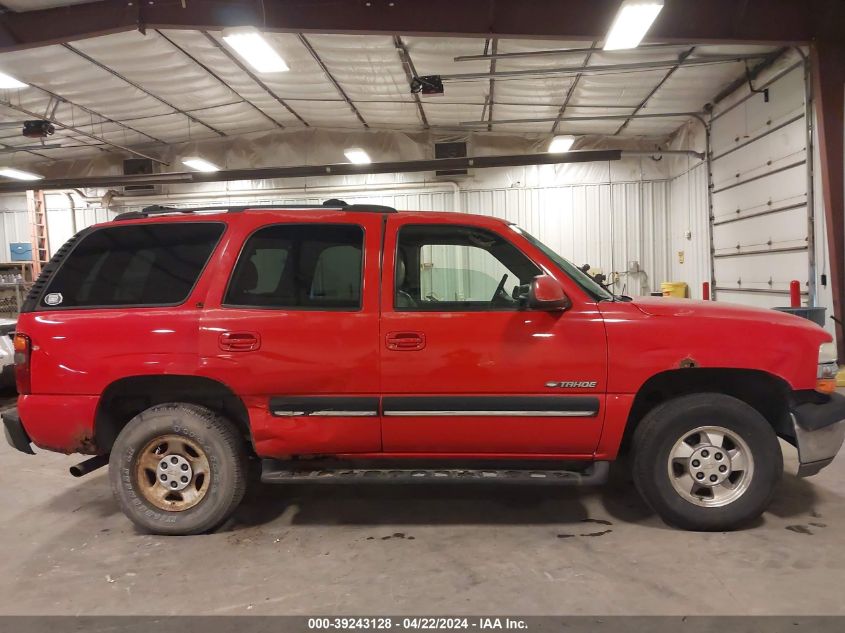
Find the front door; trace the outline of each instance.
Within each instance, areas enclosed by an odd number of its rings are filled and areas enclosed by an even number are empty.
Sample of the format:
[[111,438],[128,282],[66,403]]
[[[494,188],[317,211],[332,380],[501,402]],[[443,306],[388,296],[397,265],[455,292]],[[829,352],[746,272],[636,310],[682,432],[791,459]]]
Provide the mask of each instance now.
[[[515,231],[499,221],[471,218],[462,226],[438,222],[437,218],[422,215],[388,219],[384,258],[381,335],[383,414],[383,450],[390,453],[536,455],[587,457],[595,450],[601,433],[606,379],[606,344],[604,326],[595,303]],[[560,281],[573,303],[566,312],[527,311],[520,300],[534,276],[550,273]]]
[[381,451],[378,361],[378,276],[382,226],[380,215],[371,213],[336,212],[315,222],[316,211],[303,211],[300,218],[287,213],[280,222],[263,213],[261,223],[253,227],[237,226],[237,233],[229,235],[219,273],[202,316],[200,332],[203,360],[200,372],[231,387],[247,404],[256,451],[263,457],[310,453],[345,453]]

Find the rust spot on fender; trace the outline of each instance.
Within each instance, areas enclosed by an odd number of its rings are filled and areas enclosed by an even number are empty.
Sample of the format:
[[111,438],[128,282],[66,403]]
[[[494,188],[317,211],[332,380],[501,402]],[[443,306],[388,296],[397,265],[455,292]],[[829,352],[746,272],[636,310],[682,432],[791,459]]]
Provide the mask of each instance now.
[[679,367],[683,369],[688,368],[694,368],[698,366],[697,362],[691,357],[686,357],[679,362]]
[[33,439],[33,443],[38,447],[44,450],[67,454],[79,453],[89,455],[95,455],[99,453],[91,429],[81,425],[76,432],[69,435],[66,442],[59,444],[49,444],[39,440]]
[[75,451],[83,454],[96,455],[98,451],[95,440],[86,432],[77,437],[77,450]]

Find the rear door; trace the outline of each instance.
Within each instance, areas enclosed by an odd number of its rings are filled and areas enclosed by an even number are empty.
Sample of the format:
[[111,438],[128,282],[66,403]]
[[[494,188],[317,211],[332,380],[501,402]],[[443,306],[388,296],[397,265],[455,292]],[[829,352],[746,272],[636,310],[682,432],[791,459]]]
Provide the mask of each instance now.
[[202,372],[231,386],[244,399],[249,410],[255,446],[261,456],[276,456],[307,453],[351,453],[381,450],[380,421],[378,410],[378,267],[382,225],[381,214],[307,211],[299,213],[249,213],[257,221],[235,223],[203,316],[200,331],[203,360]]
[[[390,216],[385,244],[381,340],[383,407],[383,443],[385,452],[440,454],[535,454],[587,456],[595,450],[601,433],[606,379],[606,346],[604,324],[595,304],[549,261],[503,223],[468,217],[466,224],[444,223],[434,216]],[[513,297],[540,273],[552,274],[562,283],[574,305],[564,313],[526,310]]]

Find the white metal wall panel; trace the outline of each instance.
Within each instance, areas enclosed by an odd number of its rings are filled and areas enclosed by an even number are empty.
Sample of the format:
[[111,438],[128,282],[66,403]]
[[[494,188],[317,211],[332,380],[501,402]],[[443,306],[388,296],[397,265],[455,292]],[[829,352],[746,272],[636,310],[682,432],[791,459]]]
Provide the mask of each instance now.
[[668,269],[670,276],[666,281],[686,282],[689,287],[689,297],[698,299],[702,299],[702,283],[710,280],[709,220],[707,205],[707,173],[705,164],[701,163],[674,177],[670,182],[671,201],[668,213],[668,232],[669,247],[667,255],[669,260]]
[[17,242],[31,242],[31,228],[25,194],[0,197],[0,262],[5,263],[11,261],[9,244]]
[[769,85],[769,102],[760,94],[754,94],[731,109],[714,113],[712,124],[712,230],[713,264],[717,299],[766,307],[786,305],[790,280],[800,280],[803,290],[807,292],[810,275],[810,261],[808,246],[810,239],[807,206],[807,173],[804,68],[800,64]]
[[[481,190],[467,191],[462,194],[464,210],[503,218],[516,223],[576,265],[590,264],[592,271],[602,271],[610,278],[613,271],[621,274],[613,291],[637,295],[647,294],[666,277],[666,219],[669,187],[667,180],[650,182],[622,183],[500,190]],[[630,261],[637,261],[643,273],[632,274],[626,272]]]
[[[494,216],[514,222],[578,265],[589,263],[594,271],[602,271],[610,277],[613,272],[620,273],[614,291],[635,295],[649,293],[668,277],[667,233],[668,229],[669,182],[664,180],[602,184],[460,190],[459,195],[434,183],[430,190],[384,191],[343,195],[343,199],[351,203],[367,203],[427,211],[460,211]],[[51,245],[54,252],[70,235],[70,210],[65,196],[49,196],[48,203],[51,226]],[[147,203],[106,210],[100,206],[76,210],[77,229],[110,220],[116,213],[139,210]],[[329,195],[324,193],[305,196],[262,196],[258,191],[249,204],[321,204]],[[194,207],[222,203],[226,200],[210,198],[177,205]],[[627,273],[630,261],[638,261],[641,273]]]

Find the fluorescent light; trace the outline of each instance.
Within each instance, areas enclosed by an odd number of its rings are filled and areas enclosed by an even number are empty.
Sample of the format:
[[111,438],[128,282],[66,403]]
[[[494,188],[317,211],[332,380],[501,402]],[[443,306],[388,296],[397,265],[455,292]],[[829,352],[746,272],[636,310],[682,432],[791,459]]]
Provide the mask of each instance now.
[[604,50],[616,50],[636,48],[640,43],[663,7],[663,0],[624,0],[615,18],[604,44]]
[[24,88],[28,85],[7,74],[0,72],[0,89],[11,89]]
[[224,32],[223,39],[234,51],[259,73],[274,73],[288,71],[289,67],[286,63],[260,33],[253,31],[241,31]]
[[40,180],[44,176],[37,174],[9,167],[5,167],[0,169],[0,176],[12,179],[29,181]]
[[197,157],[189,157],[182,160],[183,164],[197,171],[204,172],[214,172],[219,171],[220,168],[214,164],[204,159]]
[[572,136],[555,136],[550,143],[548,150],[549,153],[564,153],[569,151],[575,140]]
[[372,162],[367,152],[360,148],[349,148],[344,151],[345,155],[352,164],[368,164]]

